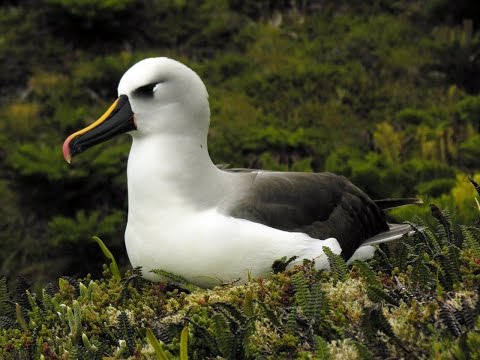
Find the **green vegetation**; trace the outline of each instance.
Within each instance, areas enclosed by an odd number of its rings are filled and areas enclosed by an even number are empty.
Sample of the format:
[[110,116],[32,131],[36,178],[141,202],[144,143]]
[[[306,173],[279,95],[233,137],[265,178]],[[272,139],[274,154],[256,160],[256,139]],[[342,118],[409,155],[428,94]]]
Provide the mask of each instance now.
[[[129,144],[128,135],[87,151],[70,166],[61,159],[61,143],[69,133],[96,119],[116,97],[116,86],[123,72],[138,60],[150,56],[171,56],[184,62],[198,72],[209,88],[212,116],[209,144],[213,161],[239,167],[257,167],[297,171],[331,171],[345,175],[374,198],[417,196],[449,209],[455,222],[470,223],[475,219],[468,204],[475,192],[466,182],[466,175],[477,176],[480,151],[480,72],[478,6],[474,1],[464,1],[461,6],[449,1],[367,1],[358,6],[342,1],[238,1],[234,0],[168,1],[107,1],[43,0],[41,6],[30,0],[0,5],[0,58],[3,64],[0,76],[0,195],[3,205],[0,210],[0,273],[14,276],[21,273],[40,283],[64,274],[84,276],[102,260],[90,236],[99,235],[116,256],[122,269],[128,264],[123,243],[127,207],[125,170]],[[394,214],[400,222],[429,213],[427,209],[403,209]]]
[[[18,278],[14,293],[9,293],[5,278],[0,278],[0,358],[5,359],[173,359],[373,359],[398,358],[475,359],[480,356],[480,227],[462,226],[462,235],[457,237],[450,230],[452,226],[447,211],[433,211],[436,226],[389,246],[382,245],[374,259],[367,263],[357,260],[349,267],[340,256],[325,250],[331,265],[331,272],[314,271],[313,262],[305,260],[303,264],[292,269],[273,272],[267,279],[252,279],[244,285],[228,284],[207,291],[181,281],[174,283],[151,283],[142,279],[140,269],[129,271],[119,280],[115,274],[119,271],[105,265],[102,280],[87,277],[78,281],[69,277],[60,278],[58,285],[49,284],[38,294],[30,292],[23,278]],[[101,242],[97,240],[109,260],[114,260]],[[176,275],[158,271],[167,276],[179,280]]]

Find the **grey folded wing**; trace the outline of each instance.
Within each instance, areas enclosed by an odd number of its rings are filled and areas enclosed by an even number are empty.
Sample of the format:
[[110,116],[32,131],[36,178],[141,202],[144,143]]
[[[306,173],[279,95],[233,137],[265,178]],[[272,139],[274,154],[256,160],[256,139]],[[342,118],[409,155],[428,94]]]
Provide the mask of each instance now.
[[323,239],[333,237],[338,240],[342,249],[342,254],[347,260],[363,242],[375,235],[389,230],[385,215],[381,209],[362,191],[344,177],[329,173],[266,172],[260,170],[256,175],[252,183],[243,196],[233,204],[229,210],[231,216],[248,220],[266,225],[281,230],[293,232],[303,232],[314,238]]

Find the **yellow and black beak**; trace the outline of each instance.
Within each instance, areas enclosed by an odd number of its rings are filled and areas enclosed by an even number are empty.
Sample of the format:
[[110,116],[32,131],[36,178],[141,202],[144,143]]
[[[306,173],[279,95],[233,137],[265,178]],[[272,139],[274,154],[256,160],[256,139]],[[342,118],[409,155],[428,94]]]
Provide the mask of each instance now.
[[136,129],[134,114],[131,108],[127,95],[121,95],[99,119],[87,127],[74,133],[67,138],[63,145],[63,155],[65,160],[70,163],[72,157],[82,152],[90,147],[108,140],[117,135],[131,131]]

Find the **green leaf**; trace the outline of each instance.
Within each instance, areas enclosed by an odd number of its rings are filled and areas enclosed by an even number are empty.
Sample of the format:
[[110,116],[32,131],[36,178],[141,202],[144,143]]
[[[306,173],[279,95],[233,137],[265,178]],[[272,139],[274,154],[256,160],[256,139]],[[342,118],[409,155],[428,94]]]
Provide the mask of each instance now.
[[121,277],[119,269],[116,261],[113,255],[109,250],[107,247],[99,237],[93,235],[92,239],[95,240],[100,247],[103,253],[111,262],[109,267],[110,267],[111,272],[114,279],[119,282],[121,281]]
[[250,317],[250,318],[254,316],[253,297],[253,292],[254,291],[250,290],[245,293],[245,297],[243,303],[243,312],[244,312],[246,316]]
[[146,333],[148,342],[151,344],[154,349],[156,356],[157,360],[170,360],[170,357],[169,357],[167,352],[163,349],[163,347],[162,343],[158,341],[153,332],[150,328],[147,328]]
[[180,344],[180,360],[188,360],[188,341],[189,331],[188,326],[185,326],[182,331],[181,333]]
[[15,304],[16,314],[16,318],[17,322],[25,332],[29,331],[29,328],[25,320],[22,310],[21,306],[17,303]]

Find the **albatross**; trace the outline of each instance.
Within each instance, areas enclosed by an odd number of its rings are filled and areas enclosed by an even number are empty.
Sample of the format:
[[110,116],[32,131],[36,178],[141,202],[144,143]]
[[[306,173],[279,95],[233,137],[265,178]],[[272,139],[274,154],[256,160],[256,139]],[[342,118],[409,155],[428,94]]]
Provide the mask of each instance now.
[[329,173],[310,173],[255,170],[234,171],[216,166],[210,158],[207,143],[210,115],[207,89],[198,75],[186,65],[166,57],[143,59],[125,72],[118,85],[118,98],[99,119],[87,127],[68,136],[63,145],[63,155],[67,162],[88,148],[122,133],[129,133],[133,139],[128,159],[127,175],[128,183],[128,219],[125,235],[126,251],[133,267],[142,266],[144,277],[153,281],[161,279],[150,270],[159,269],[176,274],[201,287],[211,287],[223,282],[245,281],[250,277],[265,277],[270,271],[274,261],[283,257],[297,257],[292,266],[306,258],[315,260],[316,269],[328,269],[328,260],[323,250],[324,246],[348,259],[373,257],[374,249],[371,244],[397,239],[410,230],[408,225],[388,224],[384,210],[388,207],[413,203],[416,199],[401,199],[397,201],[374,201],[344,177]]

